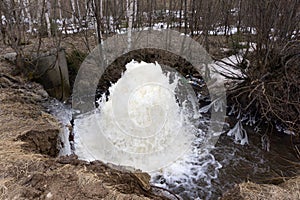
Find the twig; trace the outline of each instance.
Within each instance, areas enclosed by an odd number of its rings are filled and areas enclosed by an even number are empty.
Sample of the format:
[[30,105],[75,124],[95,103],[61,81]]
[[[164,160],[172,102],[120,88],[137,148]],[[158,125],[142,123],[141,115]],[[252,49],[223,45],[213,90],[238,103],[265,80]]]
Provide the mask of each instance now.
[[151,187],[159,189],[166,191],[172,195],[178,200],[181,200],[175,193],[165,188],[153,185],[151,185]]

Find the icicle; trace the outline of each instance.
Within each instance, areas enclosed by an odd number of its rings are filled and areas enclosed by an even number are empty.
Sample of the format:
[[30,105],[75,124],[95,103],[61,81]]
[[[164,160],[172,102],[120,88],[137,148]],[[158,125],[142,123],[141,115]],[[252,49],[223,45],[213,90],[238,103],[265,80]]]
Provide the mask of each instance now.
[[214,104],[214,111],[216,112],[220,112],[218,111],[223,112],[223,107],[225,107],[224,102],[221,98],[219,98],[215,100],[213,106]]
[[207,113],[213,106],[214,112],[218,112],[218,111],[222,112],[223,111],[223,107],[225,107],[224,102],[221,98],[217,98],[208,105],[203,107],[198,111],[201,113]]
[[234,105],[230,107],[232,108],[231,109],[229,113],[228,114],[229,116],[234,115],[237,111],[238,113],[238,109],[234,107],[236,106]]
[[262,146],[262,150],[263,149],[267,151],[271,150],[270,149],[270,141],[269,137],[265,134],[261,137]]
[[213,103],[211,103],[208,105],[203,107],[198,111],[201,113],[207,113],[210,109],[212,107]]
[[256,124],[256,121],[255,116],[251,116],[249,113],[249,118],[247,122],[246,121],[246,125],[248,125],[252,126]]
[[245,129],[244,129],[240,120],[239,120],[234,127],[235,128],[233,128],[226,134],[229,136],[233,136],[234,134],[235,138],[235,142],[240,142],[241,145],[249,144],[248,139],[247,133]]

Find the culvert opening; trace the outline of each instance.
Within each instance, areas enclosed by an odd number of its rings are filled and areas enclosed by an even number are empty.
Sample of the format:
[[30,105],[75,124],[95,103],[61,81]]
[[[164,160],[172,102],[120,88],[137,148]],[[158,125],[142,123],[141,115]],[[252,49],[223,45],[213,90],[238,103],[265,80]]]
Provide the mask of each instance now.
[[104,73],[99,81],[97,89],[96,98],[97,100],[103,94],[108,92],[108,88],[119,80],[126,69],[125,65],[133,60],[140,62],[142,61],[148,63],[154,63],[156,62],[161,65],[165,65],[175,70],[187,78],[193,77],[199,79],[203,79],[199,73],[190,62],[180,56],[164,50],[159,49],[147,48],[144,49],[134,50],[127,53],[118,58],[112,63],[108,66]]

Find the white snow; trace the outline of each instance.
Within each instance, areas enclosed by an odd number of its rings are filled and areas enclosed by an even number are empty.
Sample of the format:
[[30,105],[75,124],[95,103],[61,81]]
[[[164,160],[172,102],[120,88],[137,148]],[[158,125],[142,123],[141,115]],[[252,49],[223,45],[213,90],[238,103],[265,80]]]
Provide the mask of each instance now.
[[46,198],[52,198],[53,196],[51,192],[49,192],[46,196]]

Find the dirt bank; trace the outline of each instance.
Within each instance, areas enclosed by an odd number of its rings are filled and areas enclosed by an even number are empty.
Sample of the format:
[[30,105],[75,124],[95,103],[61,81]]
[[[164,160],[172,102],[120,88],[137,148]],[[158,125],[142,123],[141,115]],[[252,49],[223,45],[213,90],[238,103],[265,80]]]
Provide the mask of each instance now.
[[58,151],[57,147],[59,130],[59,124],[55,118],[44,111],[46,109],[41,106],[42,102],[47,100],[48,96],[41,86],[35,83],[27,82],[21,77],[12,76],[13,66],[4,61],[0,61],[0,199],[95,199],[166,199],[168,198],[158,196],[153,193],[148,182],[148,174],[140,173],[135,174],[127,172],[121,172],[106,165],[98,161],[90,163],[77,160],[75,156],[57,158]]

